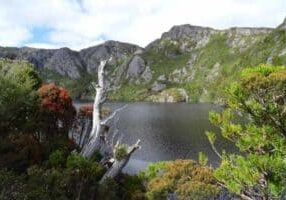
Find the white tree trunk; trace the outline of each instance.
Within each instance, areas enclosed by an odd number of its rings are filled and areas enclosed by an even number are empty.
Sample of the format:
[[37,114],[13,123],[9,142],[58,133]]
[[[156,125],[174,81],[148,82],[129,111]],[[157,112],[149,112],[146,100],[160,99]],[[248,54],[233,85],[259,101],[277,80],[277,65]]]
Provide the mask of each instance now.
[[[87,158],[91,158],[93,154],[97,151],[101,153],[103,157],[103,161],[114,160],[114,162],[110,164],[108,169],[106,173],[100,182],[103,183],[109,178],[113,178],[117,176],[127,164],[131,156],[136,150],[140,148],[140,139],[133,145],[129,147],[127,153],[120,161],[113,158],[114,156],[115,148],[113,139],[117,133],[116,129],[112,137],[107,137],[109,129],[108,123],[113,120],[116,114],[121,110],[127,106],[125,106],[116,110],[110,115],[106,119],[102,119],[101,113],[102,105],[105,100],[106,91],[104,77],[104,67],[106,66],[107,60],[101,62],[98,68],[98,83],[96,87],[96,95],[94,100],[93,109],[93,113],[92,128],[87,141],[84,145],[81,151],[81,155]],[[106,138],[111,138],[111,141],[110,141]]]
[[127,153],[125,157],[120,160],[115,159],[114,163],[113,163],[111,168],[109,169],[108,170],[102,178],[100,182],[101,183],[102,183],[109,179],[109,178],[113,178],[119,175],[119,174],[122,170],[127,164],[132,154],[133,153],[138,149],[140,148],[140,140],[138,140],[135,144],[129,147]]
[[94,100],[93,109],[93,116],[92,129],[87,143],[83,148],[81,154],[85,157],[89,158],[93,155],[95,151],[100,150],[100,134],[98,134],[102,131],[101,120],[101,110],[102,102],[103,104],[105,98],[104,77],[104,68],[106,65],[106,61],[101,61],[101,62],[98,68],[98,84],[96,87],[96,95]]

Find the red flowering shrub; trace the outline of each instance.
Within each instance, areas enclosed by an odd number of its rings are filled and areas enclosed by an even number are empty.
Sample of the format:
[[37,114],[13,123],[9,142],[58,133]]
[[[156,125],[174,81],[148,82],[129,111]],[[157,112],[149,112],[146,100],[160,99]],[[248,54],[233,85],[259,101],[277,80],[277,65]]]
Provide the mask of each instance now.
[[93,105],[89,104],[91,105],[84,105],[79,108],[79,115],[85,117],[92,118],[93,110]]
[[52,83],[46,84],[41,86],[38,90],[38,94],[40,99],[40,117],[42,125],[42,131],[49,134],[54,134],[60,132],[67,133],[71,125],[76,113],[75,109],[72,103],[72,100],[67,90]]
[[56,86],[56,85],[52,83],[50,84],[46,84],[39,88],[38,93],[41,100],[41,107],[47,111],[53,112],[59,114],[63,114],[72,110],[74,111],[74,108],[72,104],[72,100],[68,92],[68,91],[61,87]]

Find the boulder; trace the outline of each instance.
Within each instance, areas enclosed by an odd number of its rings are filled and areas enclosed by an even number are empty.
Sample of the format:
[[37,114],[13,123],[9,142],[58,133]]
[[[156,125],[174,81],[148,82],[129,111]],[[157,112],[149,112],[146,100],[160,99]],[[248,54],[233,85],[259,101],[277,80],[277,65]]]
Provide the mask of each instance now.
[[152,72],[149,66],[147,66],[141,76],[143,80],[144,79],[146,81],[151,81],[152,77]]
[[187,93],[184,89],[180,88],[171,88],[166,90],[165,90],[156,95],[153,95],[147,98],[148,101],[157,102],[165,102],[169,103],[182,102],[188,102],[188,97]]
[[145,62],[139,55],[135,55],[131,61],[130,60],[129,66],[127,72],[127,79],[135,79],[137,78],[144,72],[145,68]]
[[151,90],[154,92],[159,92],[165,89],[166,87],[166,85],[157,81],[155,81],[152,85]]

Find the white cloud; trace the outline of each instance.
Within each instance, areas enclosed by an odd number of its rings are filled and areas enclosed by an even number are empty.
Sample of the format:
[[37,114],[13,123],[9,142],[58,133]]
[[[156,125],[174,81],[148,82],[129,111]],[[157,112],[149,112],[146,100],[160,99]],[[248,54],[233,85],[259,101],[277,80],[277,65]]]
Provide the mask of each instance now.
[[25,46],[35,48],[50,49],[55,49],[63,47],[59,45],[55,45],[48,43],[26,43]]
[[[274,27],[281,23],[286,15],[286,0],[280,0],[185,0],[146,0],[144,1],[132,0],[31,0],[27,1],[17,0],[0,0],[0,45],[4,46],[17,46],[32,45],[35,47],[56,47],[67,46],[74,49],[78,49],[97,44],[107,39],[110,39],[134,43],[144,46],[153,40],[159,37],[163,32],[167,31],[174,25],[188,23],[196,25],[208,26],[216,28],[227,28],[231,26],[261,26]],[[52,31],[46,33],[47,36],[45,41],[36,41],[33,37],[33,29],[43,27],[47,28]]]

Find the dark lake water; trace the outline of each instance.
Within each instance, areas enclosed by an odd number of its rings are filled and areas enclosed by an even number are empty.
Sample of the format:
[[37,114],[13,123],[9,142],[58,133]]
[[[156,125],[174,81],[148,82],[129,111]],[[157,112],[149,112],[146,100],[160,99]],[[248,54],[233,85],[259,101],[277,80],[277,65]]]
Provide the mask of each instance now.
[[[128,103],[127,107],[119,113],[118,129],[122,136],[122,142],[125,143],[132,144],[138,140],[136,139],[141,139],[142,148],[135,153],[133,155],[129,163],[125,168],[125,172],[131,173],[135,173],[145,168],[149,162],[179,159],[192,159],[197,160],[199,151],[205,153],[209,159],[209,164],[216,167],[219,163],[219,158],[214,154],[206,136],[205,131],[210,130],[219,133],[217,128],[211,125],[208,119],[208,113],[212,110],[221,111],[222,107],[211,104],[198,104],[176,103],[172,104],[162,103]],[[217,135],[216,147],[220,150],[224,149],[231,152],[235,151],[234,145],[228,142],[221,137],[218,133]],[[107,106],[113,109],[123,106],[125,103],[107,103]]]

